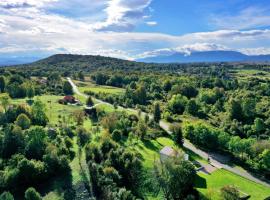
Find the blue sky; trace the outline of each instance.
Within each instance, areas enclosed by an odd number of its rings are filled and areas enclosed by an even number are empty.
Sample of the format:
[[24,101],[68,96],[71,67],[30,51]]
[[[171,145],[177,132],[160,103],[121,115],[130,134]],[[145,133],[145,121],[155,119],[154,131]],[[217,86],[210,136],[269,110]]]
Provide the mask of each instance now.
[[15,57],[30,56],[43,57],[57,53],[91,54],[117,57],[131,60],[150,56],[182,52],[189,54],[195,51],[224,50],[234,50],[253,55],[264,54],[270,54],[270,0],[151,0],[0,0],[0,54]]

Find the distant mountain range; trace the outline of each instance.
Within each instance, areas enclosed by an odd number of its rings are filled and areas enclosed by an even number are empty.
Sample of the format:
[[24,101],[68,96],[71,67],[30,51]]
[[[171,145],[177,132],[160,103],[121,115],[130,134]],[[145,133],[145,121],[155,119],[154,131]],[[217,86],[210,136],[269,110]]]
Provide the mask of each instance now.
[[2,56],[0,53],[0,66],[5,66],[18,65],[22,64],[31,63],[41,59],[48,56],[48,55],[39,56],[33,55],[28,55],[24,56],[22,55],[18,55],[14,56],[9,54],[9,55],[2,54]]
[[[153,63],[181,63],[204,62],[270,62],[270,55],[248,55],[235,51],[229,51],[220,50],[216,51],[195,51],[188,54],[179,52],[175,52],[163,54],[158,54],[144,58],[135,60],[138,62]],[[49,64],[47,63],[55,64],[63,61],[67,65],[74,65],[78,60],[82,63],[89,65],[93,61],[97,64],[102,65],[104,60],[102,56],[86,56],[66,54],[56,55],[45,59],[39,60],[43,57],[44,58],[48,56],[46,55],[39,56],[35,55],[31,55],[23,56],[24,55],[16,56],[0,54],[0,66],[16,65],[23,64],[31,63],[37,61],[38,64]],[[124,65],[132,65],[135,63],[119,59],[111,58],[106,58],[109,62],[106,64],[118,64],[120,63]],[[91,62],[88,61],[91,60]]]
[[225,51],[221,50],[219,51],[213,51],[193,52],[188,55],[184,53],[173,53],[169,55],[168,54],[164,55],[158,55],[141,59],[136,60],[140,62],[157,63],[179,63],[200,62],[270,62],[270,55],[248,55],[235,51]]

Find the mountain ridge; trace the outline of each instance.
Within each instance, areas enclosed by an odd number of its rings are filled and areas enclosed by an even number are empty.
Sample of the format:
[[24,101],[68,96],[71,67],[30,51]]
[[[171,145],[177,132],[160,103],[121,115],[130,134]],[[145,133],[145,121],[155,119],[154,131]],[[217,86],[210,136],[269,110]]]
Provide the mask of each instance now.
[[176,52],[169,55],[164,55],[150,56],[145,58],[139,59],[136,60],[140,62],[153,63],[177,63],[208,62],[269,62],[270,60],[270,55],[247,55],[240,52],[234,51],[219,50],[215,50],[213,51],[194,51],[187,55],[186,53]]

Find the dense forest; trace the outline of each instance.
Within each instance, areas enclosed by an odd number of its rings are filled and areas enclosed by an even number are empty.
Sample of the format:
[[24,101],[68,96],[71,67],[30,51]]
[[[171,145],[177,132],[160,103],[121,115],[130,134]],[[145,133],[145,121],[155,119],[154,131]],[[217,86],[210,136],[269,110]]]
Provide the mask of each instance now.
[[[207,152],[217,152],[230,158],[231,162],[242,167],[266,182],[270,177],[270,67],[264,64],[240,63],[148,64],[98,56],[56,55],[28,65],[5,67],[0,69],[0,99],[1,103],[0,118],[0,199],[40,199],[46,195],[45,189],[57,176],[66,183],[61,187],[63,194],[60,199],[78,199],[71,179],[73,171],[72,161],[78,156],[81,169],[83,159],[90,179],[83,182],[92,199],[117,199],[121,200],[146,199],[153,195],[157,199],[214,199],[196,190],[196,164],[183,158],[184,140],[188,140],[197,147]],[[77,97],[66,77],[71,77],[79,87],[86,88],[83,92],[89,97],[80,101],[92,110],[86,110],[84,106],[73,107],[70,116],[61,111],[52,118],[54,110],[49,107],[52,103],[58,106],[58,102],[52,102],[51,98],[55,96],[60,97],[73,95]],[[148,147],[156,148],[152,143],[161,139],[171,139],[177,149],[177,157],[162,162],[153,156],[140,154],[140,148]],[[219,198],[227,200],[239,199],[239,191],[233,184],[223,186],[218,192]],[[113,87],[121,89],[122,93],[96,92],[87,88],[91,83],[101,88]],[[95,106],[97,99],[108,103],[112,106],[113,112]],[[170,125],[170,133],[158,125],[161,120]],[[148,156],[152,162],[145,161]],[[43,96],[50,97],[42,101]],[[91,122],[91,129],[86,124]],[[70,105],[60,105],[65,108]],[[129,113],[134,110],[138,113]]]

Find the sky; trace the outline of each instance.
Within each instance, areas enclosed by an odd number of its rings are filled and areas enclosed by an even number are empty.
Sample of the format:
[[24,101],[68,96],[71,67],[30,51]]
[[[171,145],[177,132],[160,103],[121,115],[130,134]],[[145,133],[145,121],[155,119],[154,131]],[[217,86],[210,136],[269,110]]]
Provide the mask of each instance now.
[[234,50],[250,55],[270,54],[270,0],[0,0],[0,56],[11,56],[15,58],[29,56],[40,58],[59,53],[102,55],[132,60],[142,58],[179,52],[189,54],[195,51],[226,50]]

